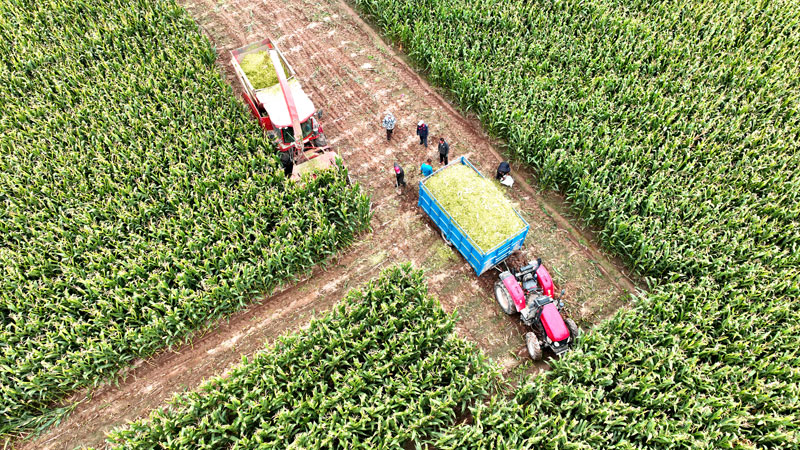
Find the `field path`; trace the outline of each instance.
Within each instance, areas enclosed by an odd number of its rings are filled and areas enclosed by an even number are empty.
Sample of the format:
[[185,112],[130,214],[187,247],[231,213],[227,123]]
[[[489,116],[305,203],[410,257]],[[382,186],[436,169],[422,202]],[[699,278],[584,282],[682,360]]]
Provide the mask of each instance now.
[[[35,440],[15,443],[22,449],[71,449],[81,446],[103,447],[104,433],[133,419],[142,417],[177,393],[196,388],[203,380],[220,374],[287,331],[301,329],[314,314],[327,310],[350,289],[376,276],[381,268],[397,262],[410,261],[427,271],[429,287],[448,311],[459,311],[458,334],[475,342],[508,372],[546,369],[546,363],[530,365],[525,354],[521,325],[498,310],[490,289],[497,274],[493,271],[477,279],[464,259],[444,244],[438,233],[416,205],[419,164],[429,157],[437,161],[435,145],[425,150],[415,136],[415,123],[422,118],[430,125],[432,142],[445,135],[451,146],[451,157],[466,155],[485,174],[491,175],[501,160],[498,144],[487,137],[476,120],[465,118],[409,67],[404,60],[344,3],[338,0],[228,0],[180,0],[219,50],[219,67],[240,95],[229,61],[229,50],[269,35],[276,39],[316,106],[324,109],[322,123],[330,143],[340,151],[353,176],[372,196],[374,213],[373,230],[341,255],[300,282],[287,286],[214,326],[188,344],[137,363],[118,384],[76,393],[69,402],[81,402],[67,419]],[[531,226],[525,249],[527,258],[542,256],[558,285],[566,289],[571,315],[586,329],[623,306],[634,287],[619,265],[598,251],[589,234],[577,228],[561,213],[567,209],[556,195],[539,195],[527,182],[531,174],[514,171],[516,183],[510,194]],[[399,118],[393,142],[387,143],[379,121],[387,108]],[[409,186],[403,193],[394,188],[391,164],[397,159],[406,170]]]

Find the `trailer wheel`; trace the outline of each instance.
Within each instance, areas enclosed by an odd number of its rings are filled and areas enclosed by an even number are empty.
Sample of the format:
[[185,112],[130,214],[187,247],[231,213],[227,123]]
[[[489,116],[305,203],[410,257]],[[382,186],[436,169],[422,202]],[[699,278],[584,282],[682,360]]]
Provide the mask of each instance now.
[[534,332],[529,332],[525,334],[526,344],[527,349],[530,356],[532,360],[537,361],[542,360],[542,352],[541,345]]
[[453,247],[453,246],[452,242],[448,239],[443,231],[442,230],[441,235],[446,245]]
[[502,282],[496,282],[494,288],[495,297],[497,302],[501,308],[506,314],[510,315],[516,312],[514,306],[513,301],[508,290]]
[[579,335],[580,331],[580,330],[576,323],[570,318],[565,319],[565,323],[567,327],[571,337],[573,341],[576,340]]

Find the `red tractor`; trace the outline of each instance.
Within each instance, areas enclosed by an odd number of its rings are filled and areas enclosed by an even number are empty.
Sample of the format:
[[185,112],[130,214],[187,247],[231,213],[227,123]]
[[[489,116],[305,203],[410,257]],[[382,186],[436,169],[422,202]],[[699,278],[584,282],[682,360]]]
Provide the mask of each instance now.
[[523,323],[534,330],[525,334],[527,349],[531,358],[535,360],[541,360],[543,347],[549,348],[558,356],[567,351],[573,344],[578,335],[579,329],[571,318],[563,319],[561,314],[564,304],[560,297],[556,298],[554,294],[554,286],[551,276],[539,259],[517,270],[504,271],[500,275],[500,281],[495,283],[495,297],[502,310],[509,315],[519,312]]

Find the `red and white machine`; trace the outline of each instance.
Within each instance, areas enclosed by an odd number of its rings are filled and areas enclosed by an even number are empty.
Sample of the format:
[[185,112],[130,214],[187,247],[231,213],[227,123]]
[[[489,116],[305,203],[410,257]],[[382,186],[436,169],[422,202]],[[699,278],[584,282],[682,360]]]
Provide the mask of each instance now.
[[[320,123],[321,111],[317,111],[309,96],[304,92],[293,68],[270,38],[267,38],[232,51],[231,63],[242,86],[244,99],[261,126],[274,137],[281,152],[288,152],[295,164],[291,179],[297,180],[304,169],[333,167],[341,157],[329,147]],[[243,57],[247,54],[264,51],[268,52],[279,81],[272,86],[255,89],[240,65]],[[314,164],[303,164],[315,159]]]
[[541,258],[517,270],[504,271],[500,275],[500,281],[495,283],[495,297],[502,310],[509,315],[519,312],[522,322],[534,330],[525,334],[528,352],[533,360],[541,360],[543,347],[550,348],[556,355],[560,355],[568,350],[577,338],[579,330],[572,318],[563,319],[561,313],[565,303],[554,295],[554,284],[548,271],[541,263]]

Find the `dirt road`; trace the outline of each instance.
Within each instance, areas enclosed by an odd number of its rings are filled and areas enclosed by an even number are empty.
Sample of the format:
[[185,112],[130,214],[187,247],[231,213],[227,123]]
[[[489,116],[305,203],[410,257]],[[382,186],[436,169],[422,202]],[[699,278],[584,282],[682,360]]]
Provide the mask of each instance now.
[[[34,441],[17,443],[20,449],[70,449],[80,446],[102,447],[105,432],[144,415],[177,393],[193,389],[205,379],[218,375],[288,330],[301,329],[313,314],[326,310],[352,288],[377,275],[381,268],[396,262],[410,261],[427,271],[429,286],[446,310],[459,312],[458,334],[472,340],[507,371],[545,369],[547,364],[530,365],[524,352],[523,331],[517,320],[506,317],[497,306],[490,291],[496,272],[477,278],[463,258],[446,245],[416,205],[419,164],[429,157],[437,161],[435,144],[427,149],[419,145],[415,132],[416,121],[423,119],[430,125],[432,143],[443,135],[451,144],[451,157],[466,155],[484,174],[492,174],[499,163],[498,146],[487,138],[476,121],[464,118],[411,69],[382,39],[345,4],[337,0],[180,0],[219,50],[219,66],[240,94],[229,60],[229,50],[268,35],[275,37],[317,106],[324,108],[323,126],[330,143],[340,150],[354,178],[372,195],[374,209],[373,230],[340,256],[302,281],[290,286],[211,328],[205,335],[180,348],[138,363],[119,384],[99,387],[86,399],[87,392],[76,393],[70,401],[82,401],[68,419]],[[622,306],[634,287],[616,265],[595,248],[587,234],[576,229],[558,212],[567,210],[555,196],[541,197],[524,181],[531,176],[515,171],[516,184],[509,193],[531,226],[526,243],[527,257],[542,256],[558,286],[566,289],[572,316],[586,329]],[[388,144],[379,122],[385,110],[392,110],[398,119],[394,140]],[[402,193],[394,188],[391,164],[398,160],[406,170],[409,187]]]

